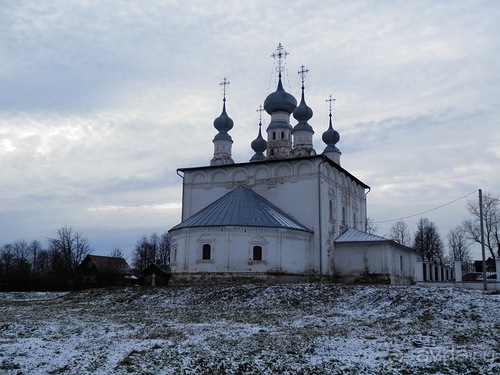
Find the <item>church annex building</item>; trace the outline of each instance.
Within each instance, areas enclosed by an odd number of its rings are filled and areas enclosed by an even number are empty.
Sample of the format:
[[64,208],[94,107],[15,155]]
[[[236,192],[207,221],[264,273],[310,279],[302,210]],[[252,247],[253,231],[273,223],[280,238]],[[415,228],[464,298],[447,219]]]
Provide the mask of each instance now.
[[336,146],[341,137],[333,126],[330,96],[329,126],[321,136],[325,146],[323,152],[316,152],[313,143],[314,130],[308,122],[313,117],[313,110],[306,104],[304,80],[306,70],[303,65],[299,72],[302,82],[300,103],[282,87],[282,74],[287,53],[280,44],[273,55],[277,64],[278,81],[276,90],[266,97],[263,108],[271,118],[266,130],[266,139],[262,136],[261,121],[257,137],[251,144],[253,155],[248,162],[235,163],[232,158],[232,138],[228,133],[234,125],[226,110],[224,93],[221,115],[213,122],[218,132],[213,139],[214,153],[209,166],[177,169],[183,177],[182,222],[169,230],[172,239],[171,256],[172,282],[203,277],[264,277],[274,275],[309,277],[325,277],[348,281],[365,280],[392,283],[409,283],[414,281],[417,255],[414,250],[381,237],[365,233],[367,214],[367,195],[370,187],[340,165],[341,152]]

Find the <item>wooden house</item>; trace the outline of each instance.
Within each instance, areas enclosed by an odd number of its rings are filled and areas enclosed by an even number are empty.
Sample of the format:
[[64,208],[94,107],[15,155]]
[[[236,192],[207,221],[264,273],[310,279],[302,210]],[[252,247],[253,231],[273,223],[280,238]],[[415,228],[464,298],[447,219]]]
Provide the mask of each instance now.
[[79,266],[77,271],[79,282],[84,286],[123,286],[133,284],[137,278],[133,273],[130,267],[124,258],[93,255],[87,255]]

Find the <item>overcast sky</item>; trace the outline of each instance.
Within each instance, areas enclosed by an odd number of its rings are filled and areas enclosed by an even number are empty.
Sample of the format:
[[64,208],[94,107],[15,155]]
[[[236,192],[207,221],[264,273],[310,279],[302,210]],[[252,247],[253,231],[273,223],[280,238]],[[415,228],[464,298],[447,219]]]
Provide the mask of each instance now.
[[[418,217],[427,217],[437,225],[443,238],[467,216],[466,201],[477,196],[477,189],[500,194],[500,1],[233,1],[3,0],[0,9],[0,246],[20,239],[45,241],[66,224],[87,236],[96,254],[108,255],[116,245],[128,255],[140,236],[163,232],[180,222],[181,178],[176,175],[176,168],[208,165],[213,154],[214,120],[221,112],[222,90],[219,84],[225,76],[230,82],[227,100],[228,114],[233,120],[233,160],[246,163],[253,154],[249,144],[257,135],[259,105],[275,87],[272,54],[280,42],[288,52],[285,89],[300,99],[299,67],[303,64],[310,70],[306,78],[306,101],[313,110],[314,146],[319,153],[325,148],[320,137],[328,125],[327,97],[336,97],[334,126],[340,133],[341,165],[371,187],[368,197],[368,216],[379,223],[378,235],[386,235],[394,219],[421,213],[476,192],[443,208],[404,220],[414,229]],[[262,120],[265,127],[269,120],[267,113]]]

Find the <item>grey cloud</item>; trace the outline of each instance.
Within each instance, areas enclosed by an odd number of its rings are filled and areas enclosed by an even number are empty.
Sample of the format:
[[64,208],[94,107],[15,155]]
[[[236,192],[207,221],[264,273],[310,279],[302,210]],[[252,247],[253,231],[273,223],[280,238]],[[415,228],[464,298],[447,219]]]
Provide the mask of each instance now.
[[[169,1],[133,2],[99,1],[73,2],[50,0],[42,2],[7,1],[0,10],[0,153],[1,183],[0,242],[52,231],[66,223],[92,235],[98,249],[126,237],[127,227],[137,235],[175,223],[180,217],[178,209],[154,210],[147,207],[179,201],[182,182],[175,172],[176,168],[208,164],[213,152],[214,120],[220,113],[222,96],[218,84],[225,75],[229,78],[228,112],[235,122],[233,152],[236,161],[247,161],[251,156],[250,142],[257,134],[258,117],[255,111],[274,87],[271,53],[279,41],[288,49],[286,85],[297,97],[301,89],[296,71],[302,63],[311,70],[306,79],[307,102],[314,109],[315,150],[322,151],[321,133],[328,127],[325,100],[330,93],[337,98],[334,125],[341,134],[342,165],[373,188],[368,197],[370,217],[386,218],[389,213],[412,213],[417,206],[438,204],[466,193],[477,184],[500,190],[495,174],[500,155],[498,128],[498,64],[500,7],[492,1],[442,3],[431,1],[374,4],[289,1],[270,2]],[[89,208],[114,206],[138,207],[123,211],[89,211]]]

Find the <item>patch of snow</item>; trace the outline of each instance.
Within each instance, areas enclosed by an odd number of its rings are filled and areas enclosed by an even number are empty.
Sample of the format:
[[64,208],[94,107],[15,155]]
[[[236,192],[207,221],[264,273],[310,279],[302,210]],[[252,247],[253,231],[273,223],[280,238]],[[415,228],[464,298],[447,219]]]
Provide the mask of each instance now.
[[282,284],[214,285],[160,288],[101,289],[61,294],[3,293],[0,298],[0,373],[10,374],[27,373],[110,374],[146,373],[165,374],[190,373],[278,373],[282,374],[309,373],[436,373],[457,374],[465,372],[500,373],[500,314],[498,310],[500,295],[481,291],[450,288],[339,285],[333,284],[298,283]]

